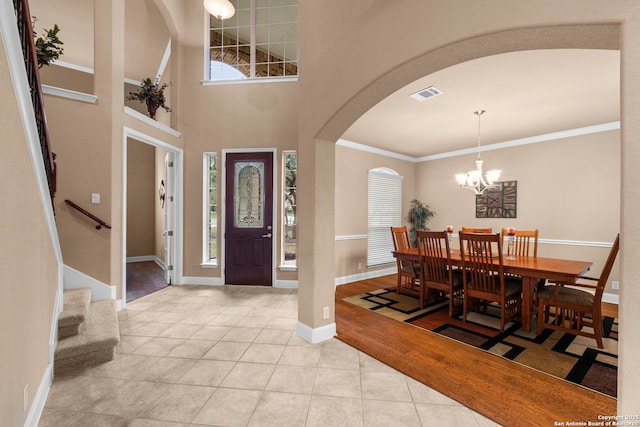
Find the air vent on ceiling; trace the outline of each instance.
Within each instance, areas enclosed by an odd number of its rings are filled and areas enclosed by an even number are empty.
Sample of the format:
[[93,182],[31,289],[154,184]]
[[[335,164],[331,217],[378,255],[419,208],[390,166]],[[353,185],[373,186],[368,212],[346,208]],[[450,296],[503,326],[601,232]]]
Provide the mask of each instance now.
[[419,91],[409,96],[419,101],[423,101],[441,94],[442,92],[438,89],[433,86],[432,86],[425,89]]

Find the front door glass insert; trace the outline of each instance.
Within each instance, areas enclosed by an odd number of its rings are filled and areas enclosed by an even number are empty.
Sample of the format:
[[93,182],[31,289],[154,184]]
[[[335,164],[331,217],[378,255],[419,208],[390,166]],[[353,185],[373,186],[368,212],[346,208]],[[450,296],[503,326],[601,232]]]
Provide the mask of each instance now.
[[265,192],[264,183],[264,162],[236,162],[234,171],[235,189],[235,211],[234,226],[238,228],[262,228],[264,219],[264,196]]

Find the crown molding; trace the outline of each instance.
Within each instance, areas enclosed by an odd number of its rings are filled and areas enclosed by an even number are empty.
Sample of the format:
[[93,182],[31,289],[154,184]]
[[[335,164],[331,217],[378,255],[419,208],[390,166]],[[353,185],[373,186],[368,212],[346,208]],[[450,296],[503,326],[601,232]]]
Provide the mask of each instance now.
[[[612,122],[545,134],[490,144],[482,146],[480,152],[489,151],[554,140],[604,132],[620,129],[620,121]],[[416,163],[478,153],[477,147],[440,153],[421,157],[414,157],[366,145],[343,139],[338,139],[337,145],[384,156]]]
[[374,154],[376,154],[411,162],[415,162],[418,160],[416,158],[391,151],[378,148],[362,144],[341,138],[337,141],[336,145],[354,149]]

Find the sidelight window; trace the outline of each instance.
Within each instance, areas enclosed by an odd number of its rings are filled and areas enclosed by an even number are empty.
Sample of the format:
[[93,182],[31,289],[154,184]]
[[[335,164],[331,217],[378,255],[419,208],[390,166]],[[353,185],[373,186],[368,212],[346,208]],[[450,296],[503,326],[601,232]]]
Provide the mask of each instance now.
[[283,208],[282,247],[282,266],[288,266],[295,267],[297,256],[297,155],[295,151],[283,151],[283,203],[282,210]]
[[206,152],[203,157],[203,208],[204,206],[203,215],[203,266],[217,266],[217,251],[218,253],[217,239],[218,235],[217,230],[218,217],[217,204],[217,153]]

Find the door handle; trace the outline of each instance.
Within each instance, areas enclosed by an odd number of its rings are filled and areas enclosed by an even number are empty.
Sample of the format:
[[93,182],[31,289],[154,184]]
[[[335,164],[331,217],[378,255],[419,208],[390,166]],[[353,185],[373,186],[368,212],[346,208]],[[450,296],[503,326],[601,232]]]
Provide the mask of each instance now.
[[271,238],[272,236],[272,234],[270,233],[268,233],[261,236],[264,238]]

